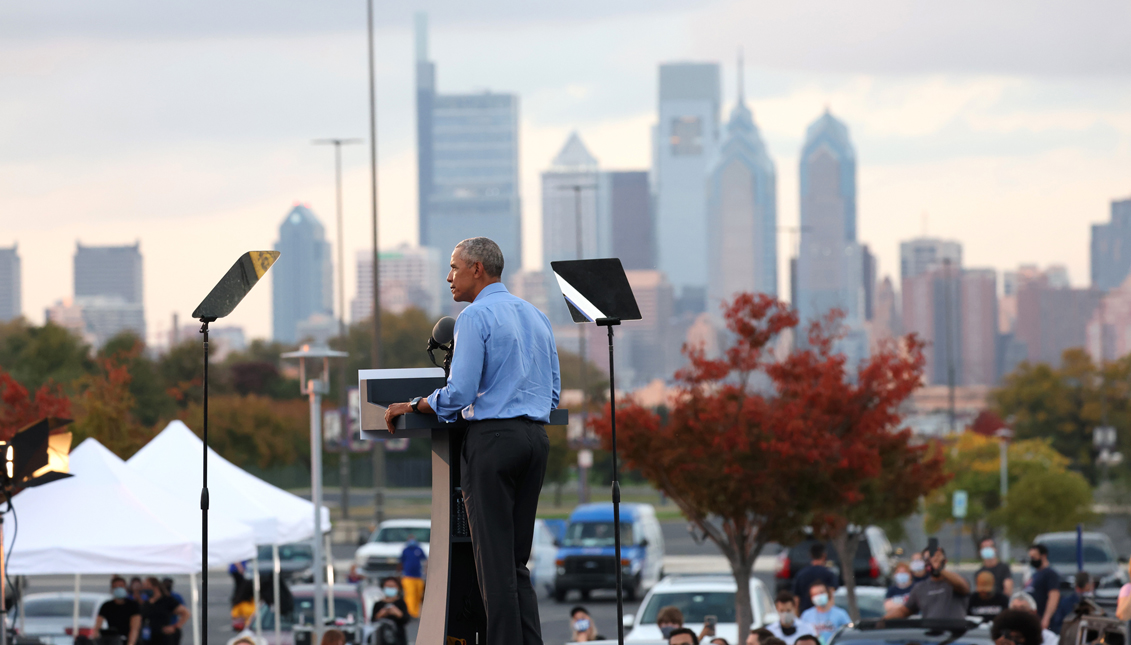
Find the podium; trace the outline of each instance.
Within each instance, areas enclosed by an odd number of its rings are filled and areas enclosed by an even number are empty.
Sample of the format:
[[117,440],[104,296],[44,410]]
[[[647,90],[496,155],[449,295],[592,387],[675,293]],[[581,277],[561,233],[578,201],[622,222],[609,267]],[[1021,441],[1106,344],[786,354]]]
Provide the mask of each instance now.
[[[394,435],[388,432],[384,419],[385,405],[396,402],[405,402],[416,396],[427,396],[447,382],[442,368],[417,369],[359,370],[359,424],[362,438],[372,440],[392,438],[426,438],[432,441],[432,483],[431,532],[427,565],[427,581],[416,642],[421,645],[478,645],[486,642],[486,616],[478,586],[467,519],[460,488],[460,457],[468,422],[444,423],[433,414],[409,414],[398,417]],[[550,425],[565,425],[568,421],[568,411],[559,409],[551,412]]]

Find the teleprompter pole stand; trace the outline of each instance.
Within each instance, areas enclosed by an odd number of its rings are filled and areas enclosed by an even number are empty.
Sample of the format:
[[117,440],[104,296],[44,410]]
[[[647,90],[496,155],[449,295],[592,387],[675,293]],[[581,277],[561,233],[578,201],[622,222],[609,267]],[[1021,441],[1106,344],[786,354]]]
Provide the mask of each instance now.
[[207,462],[208,458],[209,346],[209,324],[231,313],[249,291],[270,268],[281,254],[277,251],[250,251],[241,255],[192,313],[192,317],[200,321],[203,347],[203,375],[202,486],[200,504],[202,519],[200,610],[201,642],[206,645],[208,641],[208,524],[209,499]]
[[615,569],[616,582],[618,643],[624,643],[623,605],[623,570],[621,566],[622,545],[621,540],[619,471],[616,440],[614,348],[614,327],[625,321],[642,320],[641,314],[622,264],[618,258],[595,259],[551,262],[553,273],[568,307],[573,321],[580,324],[592,323],[607,328],[609,355],[610,410],[612,461],[612,480],[611,487],[614,519]]
[[207,645],[208,639],[208,518],[209,503],[207,459],[208,455],[208,429],[209,343],[209,323],[213,322],[216,318],[202,317],[200,332],[203,336],[203,419],[202,440],[203,444],[202,471],[202,487],[200,501],[200,506],[202,514],[202,540],[201,587],[200,591],[201,605],[200,609],[201,641],[203,645]]
[[614,368],[614,334],[613,327],[620,324],[620,318],[600,318],[595,321],[598,326],[603,326],[607,328],[609,356],[610,402],[612,477],[611,492],[613,505],[616,573],[617,619],[618,635],[618,644],[624,645],[623,599],[622,588],[621,545],[620,517],[619,508],[621,497],[617,456],[616,425],[615,377]]

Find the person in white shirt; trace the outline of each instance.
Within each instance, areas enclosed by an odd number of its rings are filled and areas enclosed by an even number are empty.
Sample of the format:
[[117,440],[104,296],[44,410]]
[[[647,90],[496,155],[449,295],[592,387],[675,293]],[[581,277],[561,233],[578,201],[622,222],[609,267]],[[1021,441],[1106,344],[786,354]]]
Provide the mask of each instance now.
[[768,625],[767,629],[787,645],[793,645],[798,638],[805,635],[816,635],[815,627],[797,617],[797,599],[790,590],[782,589],[775,598],[775,607],[780,621]]

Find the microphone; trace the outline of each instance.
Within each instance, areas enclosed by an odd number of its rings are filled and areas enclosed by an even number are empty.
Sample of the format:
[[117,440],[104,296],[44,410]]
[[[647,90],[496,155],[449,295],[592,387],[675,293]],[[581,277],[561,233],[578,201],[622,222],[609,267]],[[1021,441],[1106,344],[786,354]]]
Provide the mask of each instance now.
[[454,346],[454,333],[455,319],[451,317],[445,316],[436,323],[428,342],[427,348],[427,352],[433,364],[439,366],[433,353],[437,349],[441,349],[445,350],[445,358],[442,366],[446,377],[450,370],[451,359]]
[[438,321],[433,328],[431,336],[429,340],[429,347],[433,349],[442,348],[452,342],[454,338],[454,331],[455,319],[449,316],[445,316]]

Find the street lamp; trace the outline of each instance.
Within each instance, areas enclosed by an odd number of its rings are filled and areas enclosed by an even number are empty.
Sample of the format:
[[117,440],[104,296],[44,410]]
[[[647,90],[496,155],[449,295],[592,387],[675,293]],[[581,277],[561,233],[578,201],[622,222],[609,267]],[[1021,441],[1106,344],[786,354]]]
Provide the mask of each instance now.
[[[364,139],[356,138],[345,139],[339,138],[313,140],[314,145],[333,145],[335,157],[336,207],[337,235],[339,335],[341,347],[346,347],[346,336],[344,286],[344,242],[342,200],[342,179],[341,146],[364,143]],[[348,380],[346,361],[341,363],[341,381],[342,385],[339,399],[339,422],[342,429],[339,451],[340,495],[342,514],[344,518],[349,518],[349,481],[350,437],[346,420],[348,404],[347,400],[348,394],[346,384]]]
[[[993,435],[999,438],[1000,458],[1000,505],[1003,509],[1006,503],[1008,491],[1008,446],[1014,435],[1012,429],[1008,427],[1001,427]],[[1001,540],[1001,559],[1008,562],[1010,557],[1010,545],[1007,535]],[[1009,421],[1011,424],[1013,419],[1011,416]]]
[[[329,358],[345,358],[348,353],[304,344],[299,351],[282,353],[282,359],[299,359],[299,376],[301,393],[310,397],[312,499],[314,510],[313,563],[313,598],[314,622],[311,643],[320,643],[325,625],[323,599],[323,549],[321,523],[322,501],[322,456],[321,409],[322,395],[329,392]],[[307,379],[307,359],[321,359],[322,369],[318,378]]]

